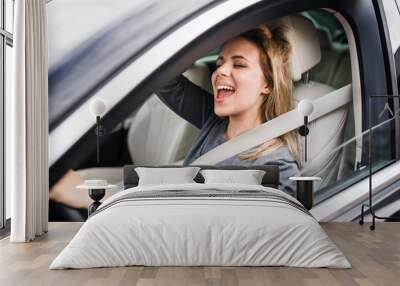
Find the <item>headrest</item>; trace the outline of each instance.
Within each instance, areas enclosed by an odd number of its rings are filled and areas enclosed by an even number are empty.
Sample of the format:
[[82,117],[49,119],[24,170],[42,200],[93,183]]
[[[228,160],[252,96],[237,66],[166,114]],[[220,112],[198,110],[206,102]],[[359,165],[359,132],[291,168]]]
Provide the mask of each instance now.
[[211,93],[213,93],[213,89],[210,81],[211,75],[209,70],[206,64],[200,63],[195,63],[187,69],[183,74],[184,76],[192,82],[199,86],[203,89]]
[[272,22],[270,26],[271,28],[276,25],[283,25],[287,27],[287,37],[292,47],[292,54],[290,62],[290,66],[292,74],[292,79],[296,81],[300,80],[303,73],[309,70],[320,62],[321,58],[321,53],[317,30],[314,26],[311,21],[304,17],[299,15],[293,15],[284,17]]

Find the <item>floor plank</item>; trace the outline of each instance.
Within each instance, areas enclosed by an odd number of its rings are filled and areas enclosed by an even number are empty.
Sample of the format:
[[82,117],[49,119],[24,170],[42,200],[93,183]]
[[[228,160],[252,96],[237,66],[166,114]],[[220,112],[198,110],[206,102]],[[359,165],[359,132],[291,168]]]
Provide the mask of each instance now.
[[146,267],[142,266],[77,270],[65,270],[49,271],[48,267],[57,254],[64,248],[81,226],[81,223],[59,223],[50,223],[50,232],[31,243],[9,243],[8,238],[0,240],[0,285],[50,285],[55,286],[70,285],[105,285],[172,286],[189,285],[208,286],[223,285],[236,286],[295,285],[313,286],[326,285],[385,286],[400,285],[397,277],[400,272],[400,224],[394,222],[378,223],[375,231],[370,231],[367,225],[361,226],[355,223],[321,223],[324,229],[353,265],[353,269],[315,269],[280,267]]

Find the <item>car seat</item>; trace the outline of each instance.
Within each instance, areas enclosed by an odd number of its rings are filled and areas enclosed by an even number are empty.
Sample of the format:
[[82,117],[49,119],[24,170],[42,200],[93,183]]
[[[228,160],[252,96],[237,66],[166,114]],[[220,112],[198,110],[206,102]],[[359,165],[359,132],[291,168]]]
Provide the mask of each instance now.
[[[129,129],[127,139],[128,150],[132,160],[137,165],[158,165],[181,164],[186,154],[197,136],[199,130],[176,114],[170,109],[154,94],[147,99],[145,103],[123,123]],[[95,178],[107,179],[109,183],[114,184],[122,181],[122,171],[121,167],[103,167],[101,168],[92,168],[82,169],[77,171],[84,179]],[[208,67],[204,64],[195,63],[183,74],[190,80],[211,93],[212,89],[210,78],[210,73]]]
[[[301,153],[301,172],[303,176],[318,176],[323,179],[316,184],[316,191],[320,185],[325,185],[332,181],[337,179],[341,154],[340,152],[331,153],[335,149],[343,142],[344,128],[346,121],[348,110],[348,105],[345,105],[309,123],[309,133],[307,137],[308,143],[308,159],[305,163],[304,156],[304,138],[298,133],[298,141]],[[279,23],[283,24],[288,27],[288,38],[292,46],[291,67],[294,84],[294,108],[303,99],[313,100],[333,91],[334,88],[326,84],[309,80],[309,70],[318,65],[321,59],[321,49],[317,30],[313,25],[311,21],[304,17],[299,15],[295,15],[282,18],[272,23],[273,26]]]
[[[161,101],[156,95],[152,95],[140,109],[133,119],[128,135],[128,146],[132,161],[137,165],[149,165],[180,164],[189,150],[197,135],[199,130],[176,114]],[[212,89],[210,79],[210,73],[208,67],[204,64],[193,64],[184,74],[187,78],[199,86],[211,93]]]

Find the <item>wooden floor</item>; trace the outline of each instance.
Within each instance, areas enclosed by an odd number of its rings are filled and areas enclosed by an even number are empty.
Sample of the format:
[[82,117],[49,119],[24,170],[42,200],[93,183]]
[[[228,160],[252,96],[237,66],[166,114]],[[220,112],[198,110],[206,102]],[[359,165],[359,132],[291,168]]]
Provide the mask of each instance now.
[[50,263],[63,248],[80,227],[82,223],[50,223],[49,233],[41,238],[29,244],[10,244],[8,237],[0,241],[0,286],[35,285],[69,286],[78,285],[165,285],[169,286],[188,285],[283,285],[380,285],[385,286],[400,285],[400,223],[387,223],[378,223],[376,231],[370,231],[367,225],[361,226],[355,223],[327,223],[321,224],[331,238],[343,252],[354,268],[348,270],[336,269],[314,269],[279,267],[130,267],[75,270],[48,270]]

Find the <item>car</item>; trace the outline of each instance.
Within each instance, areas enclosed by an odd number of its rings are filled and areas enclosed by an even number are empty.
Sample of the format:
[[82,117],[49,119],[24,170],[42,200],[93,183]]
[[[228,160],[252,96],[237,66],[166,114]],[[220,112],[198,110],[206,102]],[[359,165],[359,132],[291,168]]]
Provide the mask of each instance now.
[[[300,35],[294,46],[299,58],[303,56],[318,60],[299,76],[293,86],[296,105],[301,99],[319,100],[320,114],[312,118],[308,140],[309,161],[301,161],[302,176],[320,176],[323,180],[316,185],[314,206],[310,212],[320,221],[352,221],[360,218],[361,205],[368,202],[369,185],[372,179],[375,208],[394,218],[400,212],[400,204],[395,202],[399,195],[399,113],[400,47],[400,12],[398,0],[370,0],[336,1],[320,0],[300,1],[296,0],[190,1],[115,1],[99,0],[82,4],[78,1],[54,1],[48,2],[50,57],[49,84],[49,142],[50,186],[54,185],[69,169],[77,170],[85,178],[104,178],[115,184],[123,179],[121,167],[126,164],[149,165],[180,164],[199,131],[171,111],[155,96],[154,92],[182,73],[206,90],[210,90],[210,75],[215,69],[216,56],[222,44],[232,37],[263,23],[270,23],[284,19],[302,19],[311,24],[310,33]],[[107,110],[101,120],[107,133],[101,137],[101,164],[96,161],[95,119],[89,112],[90,104],[96,97],[106,102]],[[52,202],[50,209],[50,220],[85,220],[85,211],[77,211]],[[299,135],[299,141],[304,151],[304,137]],[[316,34],[318,45],[310,43]],[[269,128],[279,128],[272,121]],[[341,102],[336,107],[330,100]]]

